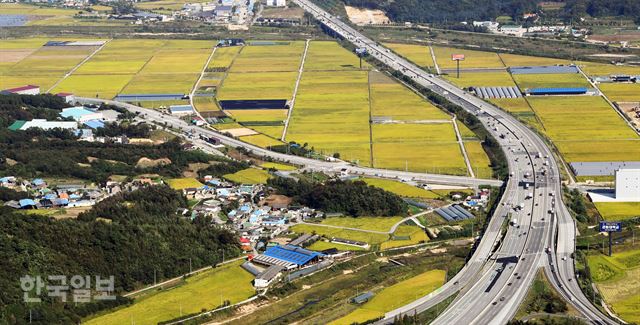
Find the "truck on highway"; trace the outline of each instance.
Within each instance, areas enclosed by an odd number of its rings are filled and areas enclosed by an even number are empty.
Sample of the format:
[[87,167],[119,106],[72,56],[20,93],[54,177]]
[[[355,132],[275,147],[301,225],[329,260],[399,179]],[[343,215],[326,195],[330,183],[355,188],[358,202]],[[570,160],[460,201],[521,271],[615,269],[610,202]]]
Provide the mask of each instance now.
[[529,199],[533,198],[533,194],[534,193],[530,192],[526,195],[525,199]]
[[513,218],[510,222],[511,225],[513,226],[517,226],[517,219],[515,218]]
[[524,203],[520,203],[517,207],[519,210],[523,210],[525,207]]

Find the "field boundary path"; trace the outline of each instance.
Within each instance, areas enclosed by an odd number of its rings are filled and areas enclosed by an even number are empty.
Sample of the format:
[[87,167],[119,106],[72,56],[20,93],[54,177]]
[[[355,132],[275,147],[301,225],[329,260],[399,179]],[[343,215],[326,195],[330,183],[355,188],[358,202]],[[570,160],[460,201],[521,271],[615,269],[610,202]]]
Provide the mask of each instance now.
[[[193,271],[164,281],[150,286],[133,291],[122,295],[123,297],[127,297],[132,296],[145,291],[156,288],[180,279],[186,276],[189,276],[197,274],[210,269],[215,268],[211,266],[207,266]],[[216,267],[231,263],[246,257],[242,256],[233,259],[227,260],[216,265]]]
[[580,67],[579,65],[575,65],[580,73],[586,78],[593,88],[595,88],[601,96],[618,114],[631,129],[638,135],[640,135],[640,131],[634,127],[628,119],[624,112],[619,109],[599,88],[596,83],[589,78],[586,74]]
[[287,118],[286,118],[281,139],[284,143],[287,134],[289,122],[291,117],[294,106],[299,86],[302,76],[306,59],[307,54],[310,42],[310,39],[307,39],[305,43],[305,48],[302,57],[298,73],[298,76],[295,84],[291,102],[287,114]]
[[108,39],[92,53],[75,66],[67,73],[55,83],[47,90],[47,93],[49,93],[64,80],[72,74],[81,66],[89,60],[97,53],[109,43],[112,39]]
[[459,130],[457,123],[457,119],[456,115],[453,115],[452,123],[456,134],[457,141],[459,145],[464,158],[467,169],[470,176],[475,178],[476,177],[473,171],[465,146],[461,136]]
[[424,211],[423,211],[414,215],[406,217],[400,220],[391,227],[389,231],[381,231],[364,229],[360,228],[348,227],[333,225],[317,223],[300,222],[299,224],[324,227],[363,232],[388,235],[386,234],[393,234],[397,229],[401,225],[407,221],[412,220],[419,228],[425,229],[425,226],[423,225],[415,218],[422,215],[427,214],[433,211],[433,209],[429,209]]
[[204,65],[201,71],[198,79],[195,83],[189,95],[189,103],[191,106],[193,110],[198,116],[198,117],[202,119],[206,125],[210,125],[209,124],[206,120],[196,108],[194,105],[193,97],[197,89],[199,84],[204,76],[209,65],[218,47],[214,47],[212,51]]
[[436,68],[436,72],[439,76],[441,73],[441,71],[437,62],[436,59],[435,52],[434,54],[433,48],[430,44],[429,46],[429,49],[431,57],[434,64],[435,70]]

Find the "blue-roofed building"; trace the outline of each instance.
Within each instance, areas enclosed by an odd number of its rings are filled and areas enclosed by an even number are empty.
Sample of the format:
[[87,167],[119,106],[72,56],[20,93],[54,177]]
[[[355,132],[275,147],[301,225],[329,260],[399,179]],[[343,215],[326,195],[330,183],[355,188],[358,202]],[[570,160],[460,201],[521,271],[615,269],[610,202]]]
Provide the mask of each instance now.
[[20,208],[25,209],[31,208],[35,208],[37,207],[37,203],[34,200],[30,199],[20,199],[19,202]]
[[57,195],[53,193],[50,193],[43,196],[45,197],[43,198],[47,199],[52,200],[58,197],[57,196]]
[[194,113],[194,108],[190,105],[171,105],[169,109],[171,114],[174,115],[190,115]]
[[252,208],[250,204],[243,204],[243,205],[239,207],[239,211],[243,213],[247,213],[251,212]]
[[282,266],[288,269],[293,269],[297,267],[301,267],[315,261],[324,256],[324,254],[308,250],[298,246],[290,245],[285,245],[283,246],[276,246],[270,247],[261,255],[254,257],[253,261],[265,265],[277,265]]
[[263,220],[262,223],[265,226],[278,226],[283,225],[286,223],[286,219],[283,217],[270,217]]
[[223,197],[228,197],[232,194],[231,193],[228,188],[217,188],[216,191],[216,195]]
[[39,178],[35,178],[37,179],[33,179],[31,183],[35,186],[40,187],[46,186],[46,182],[43,179]]
[[92,129],[104,128],[105,127],[105,123],[103,121],[97,120],[90,120],[83,123],[84,125]]
[[576,88],[536,88],[526,89],[525,92],[528,95],[583,95],[588,93],[589,89],[584,87],[578,87]]
[[76,121],[83,123],[90,120],[102,120],[102,113],[90,110],[85,108],[81,106],[77,106],[79,107],[64,108],[60,114],[61,117],[74,119]]

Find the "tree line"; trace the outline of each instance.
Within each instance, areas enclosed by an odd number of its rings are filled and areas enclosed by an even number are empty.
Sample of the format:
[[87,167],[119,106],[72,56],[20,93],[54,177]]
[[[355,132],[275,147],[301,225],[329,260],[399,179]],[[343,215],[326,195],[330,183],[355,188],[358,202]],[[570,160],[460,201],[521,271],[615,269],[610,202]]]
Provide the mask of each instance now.
[[406,215],[408,207],[406,203],[397,195],[369,185],[361,181],[351,181],[331,180],[324,183],[313,183],[302,179],[297,181],[289,178],[276,177],[268,180],[267,184],[277,190],[279,194],[292,197],[296,203],[330,213],[343,213],[350,216],[398,216]]

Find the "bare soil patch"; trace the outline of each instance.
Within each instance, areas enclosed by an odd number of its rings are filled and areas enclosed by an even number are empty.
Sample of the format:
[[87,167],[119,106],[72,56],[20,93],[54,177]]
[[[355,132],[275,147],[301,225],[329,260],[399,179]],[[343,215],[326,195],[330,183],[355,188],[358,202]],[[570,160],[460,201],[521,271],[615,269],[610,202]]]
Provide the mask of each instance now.
[[136,167],[141,168],[145,168],[161,166],[171,164],[171,160],[168,158],[162,158],[153,160],[145,157],[141,157],[136,164]]
[[375,9],[358,8],[349,6],[345,6],[345,9],[349,18],[353,23],[357,25],[380,24],[386,24],[390,23],[390,20],[382,10]]
[[20,61],[34,52],[34,49],[3,49],[5,50],[0,50],[0,56],[2,62],[12,63],[16,63]]

